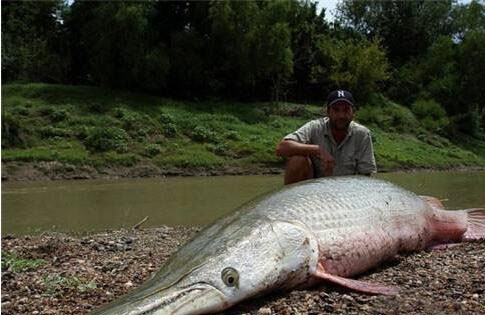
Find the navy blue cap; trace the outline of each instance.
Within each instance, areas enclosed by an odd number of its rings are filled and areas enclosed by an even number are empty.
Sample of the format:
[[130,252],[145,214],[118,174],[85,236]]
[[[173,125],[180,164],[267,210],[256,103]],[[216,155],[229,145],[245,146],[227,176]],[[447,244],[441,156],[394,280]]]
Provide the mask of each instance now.
[[336,90],[331,92],[328,96],[327,101],[327,106],[329,107],[334,104],[340,101],[343,101],[348,103],[353,107],[355,108],[355,102],[352,95],[349,91],[343,90]]

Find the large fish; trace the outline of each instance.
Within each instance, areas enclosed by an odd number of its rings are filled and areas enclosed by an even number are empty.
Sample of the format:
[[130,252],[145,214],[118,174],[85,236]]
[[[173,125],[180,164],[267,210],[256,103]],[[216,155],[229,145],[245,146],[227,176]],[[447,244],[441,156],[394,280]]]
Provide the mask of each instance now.
[[371,268],[399,253],[420,250],[441,244],[460,242],[466,240],[485,238],[485,209],[473,209],[458,211],[444,211],[439,201],[431,197],[423,198],[385,181],[367,177],[352,176],[312,180],[289,186],[244,205],[237,211],[226,217],[220,219],[200,232],[194,239],[178,250],[150,280],[130,294],[92,314],[144,315],[151,314],[202,314],[223,310],[247,298],[273,290],[308,286],[323,281],[334,283],[355,290],[372,294],[395,294],[398,288],[356,280],[349,278]]

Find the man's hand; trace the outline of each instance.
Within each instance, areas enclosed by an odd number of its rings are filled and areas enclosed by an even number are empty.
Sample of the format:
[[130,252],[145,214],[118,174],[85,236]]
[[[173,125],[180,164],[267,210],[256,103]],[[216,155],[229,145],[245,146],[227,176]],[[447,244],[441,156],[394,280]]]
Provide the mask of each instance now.
[[321,146],[319,146],[319,152],[318,156],[320,160],[320,165],[323,171],[324,175],[325,176],[329,176],[333,175],[333,172],[336,162],[333,156]]

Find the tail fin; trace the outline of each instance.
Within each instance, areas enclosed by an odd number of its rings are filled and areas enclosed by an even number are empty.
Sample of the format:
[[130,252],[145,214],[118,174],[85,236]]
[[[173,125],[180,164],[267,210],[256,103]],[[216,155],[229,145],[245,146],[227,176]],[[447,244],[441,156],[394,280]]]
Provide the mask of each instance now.
[[469,209],[465,210],[467,214],[467,218],[468,224],[467,229],[462,238],[463,241],[470,241],[474,240],[485,239],[485,208],[476,208],[474,209]]

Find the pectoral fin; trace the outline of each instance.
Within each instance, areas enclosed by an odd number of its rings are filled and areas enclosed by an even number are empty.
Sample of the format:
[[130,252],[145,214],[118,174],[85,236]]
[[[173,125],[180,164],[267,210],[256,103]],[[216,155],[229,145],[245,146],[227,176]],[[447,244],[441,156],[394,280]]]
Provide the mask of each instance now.
[[314,276],[323,280],[331,282],[363,293],[371,294],[394,295],[398,293],[399,289],[395,287],[363,281],[356,280],[342,277],[334,275],[327,273],[321,263],[319,263],[315,271]]

